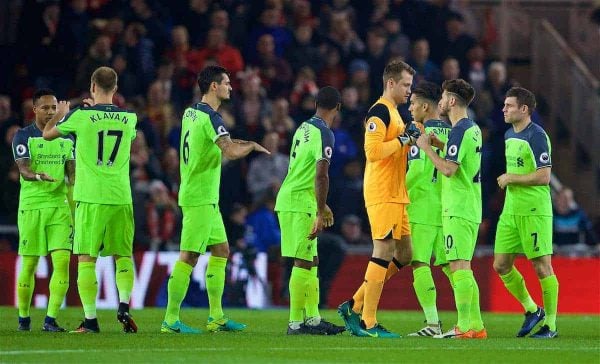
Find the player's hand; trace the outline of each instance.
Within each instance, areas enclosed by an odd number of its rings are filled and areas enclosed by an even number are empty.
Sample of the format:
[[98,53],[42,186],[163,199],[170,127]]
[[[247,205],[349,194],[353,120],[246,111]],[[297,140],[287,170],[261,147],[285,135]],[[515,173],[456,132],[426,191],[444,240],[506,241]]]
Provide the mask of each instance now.
[[323,212],[319,213],[322,216],[323,220],[324,227],[330,227],[334,224],[334,220],[333,213],[328,205],[325,205],[325,208]]
[[407,127],[405,130],[405,134],[411,137],[411,138],[418,139],[421,134],[422,134],[421,131],[416,124],[417,123],[411,122]]
[[253,142],[254,146],[254,151],[259,152],[265,153],[270,155],[271,153],[265,148],[261,145],[255,142]]
[[317,217],[314,222],[310,233],[307,238],[310,240],[314,240],[317,236],[323,229],[324,225],[323,217],[317,213]]
[[82,103],[84,107],[90,107],[95,105],[95,103],[94,99],[90,98],[86,98],[82,100]]
[[505,189],[506,186],[511,183],[510,179],[510,175],[505,173],[498,177],[497,180],[498,185],[501,189]]
[[439,149],[443,150],[445,147],[445,143],[439,139],[435,133],[432,132],[429,134],[430,138],[430,142],[432,146],[434,146]]
[[422,149],[426,149],[425,148],[430,146],[431,144],[431,136],[425,133],[419,136],[416,142],[417,146]]
[[70,110],[70,102],[68,101],[59,101],[57,106],[57,110],[56,114],[60,115],[61,118],[65,116]]
[[37,175],[39,175],[39,180],[49,182],[55,182],[56,180],[47,174],[42,172],[36,174],[36,178],[37,180]]

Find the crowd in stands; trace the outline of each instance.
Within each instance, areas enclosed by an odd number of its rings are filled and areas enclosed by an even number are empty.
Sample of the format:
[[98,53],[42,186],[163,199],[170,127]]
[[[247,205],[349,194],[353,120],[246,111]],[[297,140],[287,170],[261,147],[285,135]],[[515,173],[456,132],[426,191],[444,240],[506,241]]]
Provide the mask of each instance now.
[[[462,76],[476,88],[477,95],[470,114],[484,131],[483,170],[484,218],[479,243],[493,245],[494,229],[502,204],[502,194],[498,192],[496,177],[505,171],[503,136],[506,129],[502,113],[505,92],[515,84],[507,75],[506,65],[489,57],[491,48],[497,40],[497,30],[491,17],[479,19],[459,1],[380,0],[376,1],[320,0],[213,1],[209,0],[98,0],[32,1],[27,0],[0,3],[5,16],[0,21],[0,180],[0,224],[16,224],[19,184],[19,176],[10,147],[15,131],[33,121],[31,96],[36,88],[48,87],[56,91],[60,99],[71,99],[75,105],[88,95],[90,74],[99,66],[112,66],[119,75],[119,88],[114,103],[138,113],[138,134],[131,151],[131,170],[136,226],[135,249],[169,250],[178,248],[182,212],[178,209],[180,119],[185,108],[201,99],[195,77],[205,65],[220,64],[230,71],[234,89],[232,100],[219,110],[233,137],[261,142],[273,154],[256,156],[240,161],[224,161],[220,204],[233,250],[252,248],[269,253],[279,244],[279,231],[273,211],[274,199],[287,170],[291,138],[296,127],[313,114],[316,90],[329,84],[341,90],[344,105],[333,127],[336,141],[330,173],[331,183],[329,201],[337,222],[332,231],[341,235],[346,245],[369,246],[368,226],[362,196],[363,166],[363,119],[368,108],[382,93],[382,70],[390,59],[403,59],[418,71],[414,81],[427,80],[439,83]],[[407,105],[400,108],[404,120],[411,120]],[[542,122],[536,113],[533,120]]]

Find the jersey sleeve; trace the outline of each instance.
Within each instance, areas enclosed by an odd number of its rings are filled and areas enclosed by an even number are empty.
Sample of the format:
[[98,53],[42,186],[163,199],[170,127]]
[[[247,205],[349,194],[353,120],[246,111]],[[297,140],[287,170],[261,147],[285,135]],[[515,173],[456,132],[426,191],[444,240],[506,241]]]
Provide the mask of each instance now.
[[331,164],[331,159],[332,157],[335,140],[333,133],[330,129],[326,128],[320,128],[321,136],[321,142],[320,151],[317,156],[317,161],[324,160]]
[[56,127],[60,133],[64,135],[67,134],[76,132],[80,113],[76,112],[80,109],[79,108],[75,108],[65,115],[63,119],[57,123]]
[[390,117],[389,112],[386,106],[382,104],[377,104],[368,111],[365,127],[365,142],[364,147],[367,160],[372,161],[377,161],[385,158],[391,155],[401,147],[400,141],[396,138],[389,141],[384,141],[387,132],[387,128],[390,122]]
[[548,138],[546,134],[541,132],[533,134],[530,141],[530,146],[532,150],[537,169],[547,167],[551,167],[551,152],[549,143]]
[[30,159],[30,153],[28,143],[28,136],[24,129],[20,129],[15,135],[12,142],[13,155],[15,161],[21,159]]
[[218,138],[227,135],[229,135],[229,133],[225,126],[222,118],[220,114],[216,112],[212,112],[209,116],[211,125],[210,131],[210,135],[214,143]]
[[465,153],[461,153],[461,146],[463,142],[465,131],[463,128],[458,128],[454,127],[456,128],[452,128],[449,134],[448,141],[446,149],[446,155],[445,159],[455,163],[460,164]]

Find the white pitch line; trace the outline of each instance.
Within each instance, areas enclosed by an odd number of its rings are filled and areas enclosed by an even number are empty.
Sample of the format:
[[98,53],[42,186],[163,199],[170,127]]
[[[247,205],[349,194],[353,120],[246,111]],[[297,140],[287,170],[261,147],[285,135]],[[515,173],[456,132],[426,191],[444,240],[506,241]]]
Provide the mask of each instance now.
[[[124,349],[111,350],[83,349],[34,350],[0,351],[0,356],[7,355],[13,356],[20,355],[47,354],[91,353],[131,353],[144,351],[145,352],[180,352],[184,351],[191,352],[213,352],[244,351],[244,348],[239,348],[176,348],[172,349],[166,348]],[[502,347],[501,351],[556,351],[567,350],[567,348],[548,347],[543,348],[527,347]],[[311,348],[311,351],[329,351],[333,350],[344,351],[361,351],[366,348],[360,347],[324,347],[322,348]],[[403,351],[418,351],[431,350],[433,347],[391,347],[384,350]],[[293,348],[283,347],[281,348],[270,348],[267,350],[278,351],[305,351],[305,348]],[[600,348],[568,348],[569,351],[590,352],[600,351]],[[443,350],[450,350],[464,351],[465,347],[444,347]],[[480,350],[488,351],[491,349],[482,347]],[[477,350],[477,348],[469,348],[469,350]],[[247,350],[255,350],[248,347]]]

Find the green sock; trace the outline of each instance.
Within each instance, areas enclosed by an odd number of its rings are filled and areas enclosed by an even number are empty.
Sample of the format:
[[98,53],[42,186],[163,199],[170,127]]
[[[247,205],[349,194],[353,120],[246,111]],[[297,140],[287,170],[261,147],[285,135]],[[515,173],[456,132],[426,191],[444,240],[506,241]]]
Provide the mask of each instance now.
[[526,287],[523,277],[514,265],[510,272],[504,275],[500,275],[500,277],[508,291],[521,303],[524,309],[528,312],[535,312],[537,309],[537,305],[532,299]]
[[20,270],[17,282],[17,289],[18,311],[20,317],[30,317],[30,307],[35,284],[35,271],[38,263],[39,257],[35,256],[22,256],[21,263],[21,270]]
[[320,319],[320,314],[318,306],[319,304],[319,288],[318,267],[314,267],[310,269],[311,277],[307,280],[306,289],[306,293],[305,312],[307,318],[316,318]]
[[222,298],[225,282],[225,270],[227,262],[227,258],[219,257],[210,255],[206,272],[206,286],[209,303],[209,316],[214,319],[221,319],[224,315],[222,307]]
[[96,308],[96,299],[98,288],[98,284],[95,270],[96,266],[96,262],[79,262],[78,267],[78,277],[77,282],[79,294],[84,310],[85,318],[89,319],[93,319],[97,317]]
[[179,320],[180,306],[187,292],[193,267],[186,263],[178,260],[175,264],[168,282],[168,300],[166,312],[164,320],[167,324],[172,325]]
[[454,291],[458,318],[457,325],[461,332],[467,332],[470,328],[470,317],[471,305],[473,294],[473,288],[472,271],[468,270],[457,270],[453,273]]
[[70,251],[66,250],[56,250],[51,253],[51,255],[53,270],[49,285],[49,298],[47,312],[47,317],[56,318],[69,287],[69,273]]
[[306,291],[308,282],[313,276],[310,270],[305,269],[293,266],[289,282],[290,304],[290,315],[289,322],[304,322],[304,310],[306,303]]
[[448,264],[444,265],[441,268],[443,272],[447,277],[449,281],[451,286],[453,287],[453,274]]
[[425,315],[427,324],[438,324],[439,320],[436,304],[436,289],[431,272],[431,268],[428,266],[422,266],[413,270],[413,275],[414,279],[413,284],[416,295]]
[[470,310],[470,329],[475,331],[479,331],[483,329],[484,325],[482,319],[480,305],[480,299],[479,290],[477,282],[474,277],[473,271],[469,271],[471,272],[472,283],[473,287],[473,291]]
[[543,295],[543,301],[544,309],[546,314],[544,324],[548,325],[551,331],[556,331],[556,322],[557,310],[558,298],[559,284],[556,275],[552,275],[547,277],[539,280],[541,284]]
[[119,301],[122,303],[129,303],[134,283],[134,272],[133,261],[131,257],[121,257],[116,259],[116,284],[119,296]]

